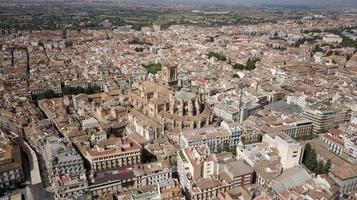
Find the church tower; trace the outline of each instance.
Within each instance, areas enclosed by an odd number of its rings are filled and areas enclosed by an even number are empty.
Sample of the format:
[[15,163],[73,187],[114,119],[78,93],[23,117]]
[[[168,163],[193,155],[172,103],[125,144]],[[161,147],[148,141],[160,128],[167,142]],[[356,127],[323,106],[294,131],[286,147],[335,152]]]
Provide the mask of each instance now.
[[161,80],[162,84],[166,85],[171,86],[177,85],[178,80],[177,77],[177,66],[175,65],[164,65],[162,69],[162,75]]

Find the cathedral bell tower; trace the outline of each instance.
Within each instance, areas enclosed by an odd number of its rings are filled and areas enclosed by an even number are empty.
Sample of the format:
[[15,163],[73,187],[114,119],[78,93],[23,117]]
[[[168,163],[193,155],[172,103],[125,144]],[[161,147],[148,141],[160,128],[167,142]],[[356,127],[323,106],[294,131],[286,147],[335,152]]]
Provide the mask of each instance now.
[[162,75],[161,80],[162,84],[169,86],[172,86],[177,85],[178,81],[177,76],[177,66],[175,65],[164,65],[162,69]]

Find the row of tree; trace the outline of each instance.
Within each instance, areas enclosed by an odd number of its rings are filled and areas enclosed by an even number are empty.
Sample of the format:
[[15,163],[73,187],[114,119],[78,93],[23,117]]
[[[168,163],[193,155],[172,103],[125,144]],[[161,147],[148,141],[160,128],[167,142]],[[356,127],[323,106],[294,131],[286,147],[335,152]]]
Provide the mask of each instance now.
[[141,40],[138,38],[134,38],[133,40],[129,41],[129,44],[144,45],[146,45],[151,46],[152,44],[152,43]]
[[57,93],[52,90],[48,90],[44,92],[37,95],[32,95],[32,99],[35,100],[47,99],[61,97],[65,95],[75,95],[83,93],[86,94],[93,94],[101,92],[102,90],[99,86],[95,85],[90,85],[92,86],[84,87],[74,87],[66,86],[62,88],[62,93]]
[[142,65],[146,70],[149,74],[150,73],[155,74],[160,71],[162,70],[162,66],[161,63],[151,63],[146,65],[144,64]]
[[339,35],[342,39],[342,44],[341,42],[342,47],[348,47],[357,48],[357,41],[350,38],[344,35],[341,31],[342,30],[336,29],[331,29],[326,31],[337,35]]
[[252,70],[256,68],[256,63],[260,61],[260,58],[257,57],[252,59],[250,58],[248,58],[248,59],[245,64],[245,65],[238,63],[232,65],[233,69],[240,70]]
[[135,51],[138,52],[143,52],[145,48],[143,47],[135,47]]
[[229,145],[227,144],[222,144],[218,145],[216,152],[216,153],[227,152],[231,152],[235,157],[237,154],[237,146],[229,147]]
[[218,60],[222,61],[226,61],[227,59],[223,54],[212,52],[210,52],[207,54],[208,58],[214,57]]
[[98,93],[102,91],[100,86],[95,85],[91,85],[87,87],[74,87],[66,86],[62,88],[62,95],[75,95],[83,93],[88,94],[93,94]]
[[317,155],[314,149],[312,149],[310,143],[307,143],[305,147],[305,149],[303,159],[302,161],[305,166],[310,170],[317,174],[326,174],[328,173],[330,168],[331,168],[331,161],[329,160],[325,162],[321,160],[319,162],[317,159]]

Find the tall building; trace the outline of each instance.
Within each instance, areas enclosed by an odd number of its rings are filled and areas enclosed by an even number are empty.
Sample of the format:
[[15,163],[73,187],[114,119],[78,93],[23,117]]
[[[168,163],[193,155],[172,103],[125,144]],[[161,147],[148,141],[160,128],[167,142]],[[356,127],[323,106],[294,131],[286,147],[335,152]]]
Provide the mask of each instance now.
[[302,156],[302,145],[286,134],[281,132],[282,133],[265,134],[263,137],[263,142],[267,143],[278,150],[280,159],[280,162],[284,170],[290,168],[299,166]]

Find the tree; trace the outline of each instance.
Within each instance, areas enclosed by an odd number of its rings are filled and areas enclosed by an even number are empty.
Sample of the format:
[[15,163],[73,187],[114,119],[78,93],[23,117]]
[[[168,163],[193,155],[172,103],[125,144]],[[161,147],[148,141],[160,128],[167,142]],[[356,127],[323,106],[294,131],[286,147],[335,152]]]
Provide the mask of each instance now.
[[313,171],[316,169],[317,165],[316,160],[317,160],[317,156],[315,151],[313,148],[310,153],[309,153],[307,158],[307,162],[306,164],[309,169]]
[[96,85],[91,85],[85,88],[81,87],[80,86],[76,87],[67,86],[63,87],[62,91],[62,95],[75,95],[83,93],[88,94],[93,94],[98,93],[102,91],[100,87]]
[[146,149],[145,149],[142,151],[143,163],[148,163],[157,162],[158,160],[156,156],[156,155],[153,154],[153,153]]
[[245,69],[247,70],[251,70],[255,69],[255,63],[256,62],[252,61],[249,57],[246,63]]
[[230,148],[230,152],[235,156],[237,156],[237,150],[235,145],[234,147]]
[[316,46],[315,46],[311,53],[311,57],[312,56],[317,52],[323,52],[323,49],[319,47],[321,46],[318,45]]
[[223,54],[212,52],[210,52],[206,55],[210,58],[213,57],[217,58],[217,60],[224,61],[228,60],[227,59]]
[[240,70],[244,70],[245,68],[246,67],[242,64],[237,63],[233,65],[232,64],[233,69]]
[[315,152],[316,151],[312,149],[310,143],[307,143],[305,147],[305,149],[303,159],[303,165],[304,163],[306,167],[311,170],[314,171],[316,167],[316,157],[317,157]]
[[143,52],[144,50],[144,48],[142,47],[136,47],[135,50],[137,52]]
[[317,174],[327,174],[329,170],[331,167],[331,161],[329,160],[324,163],[324,161],[320,160],[321,161],[317,161],[317,155],[315,151],[311,146],[310,143],[307,143],[305,147],[302,163],[303,162],[307,168]]
[[162,66],[161,63],[151,63],[147,65],[143,64],[142,66],[145,68],[148,73],[156,74],[157,72],[162,70]]
[[237,63],[233,65],[232,64],[233,69],[240,70],[252,70],[256,68],[256,63],[260,61],[260,58],[256,57],[252,59],[250,58],[248,58],[248,59],[245,64],[245,65]]
[[232,78],[240,78],[238,74],[232,74]]
[[260,58],[257,57],[252,59],[248,58],[248,59],[246,63],[246,65],[245,69],[248,70],[252,70],[256,68],[256,63],[260,61]]
[[330,158],[329,160],[326,160],[328,161],[324,164],[322,173],[325,174],[327,174],[329,171],[332,165]]
[[307,143],[305,146],[304,155],[303,153],[303,158],[302,162],[305,164],[307,161],[308,154],[311,153],[311,147],[310,143]]
[[48,91],[44,91],[44,92],[37,95],[33,95],[32,98],[34,100],[48,99],[53,98],[59,97],[60,95],[56,93],[52,90],[46,90]]
[[320,161],[318,161],[314,170],[313,171],[317,174],[322,174],[324,170],[324,163],[321,159]]
[[274,35],[274,37],[278,37],[278,32],[275,32]]
[[[151,46],[152,44],[152,43],[140,40],[139,38],[134,38],[133,40],[129,41],[129,44],[144,45],[146,45]],[[138,27],[136,28],[141,29],[141,26],[140,28]]]

